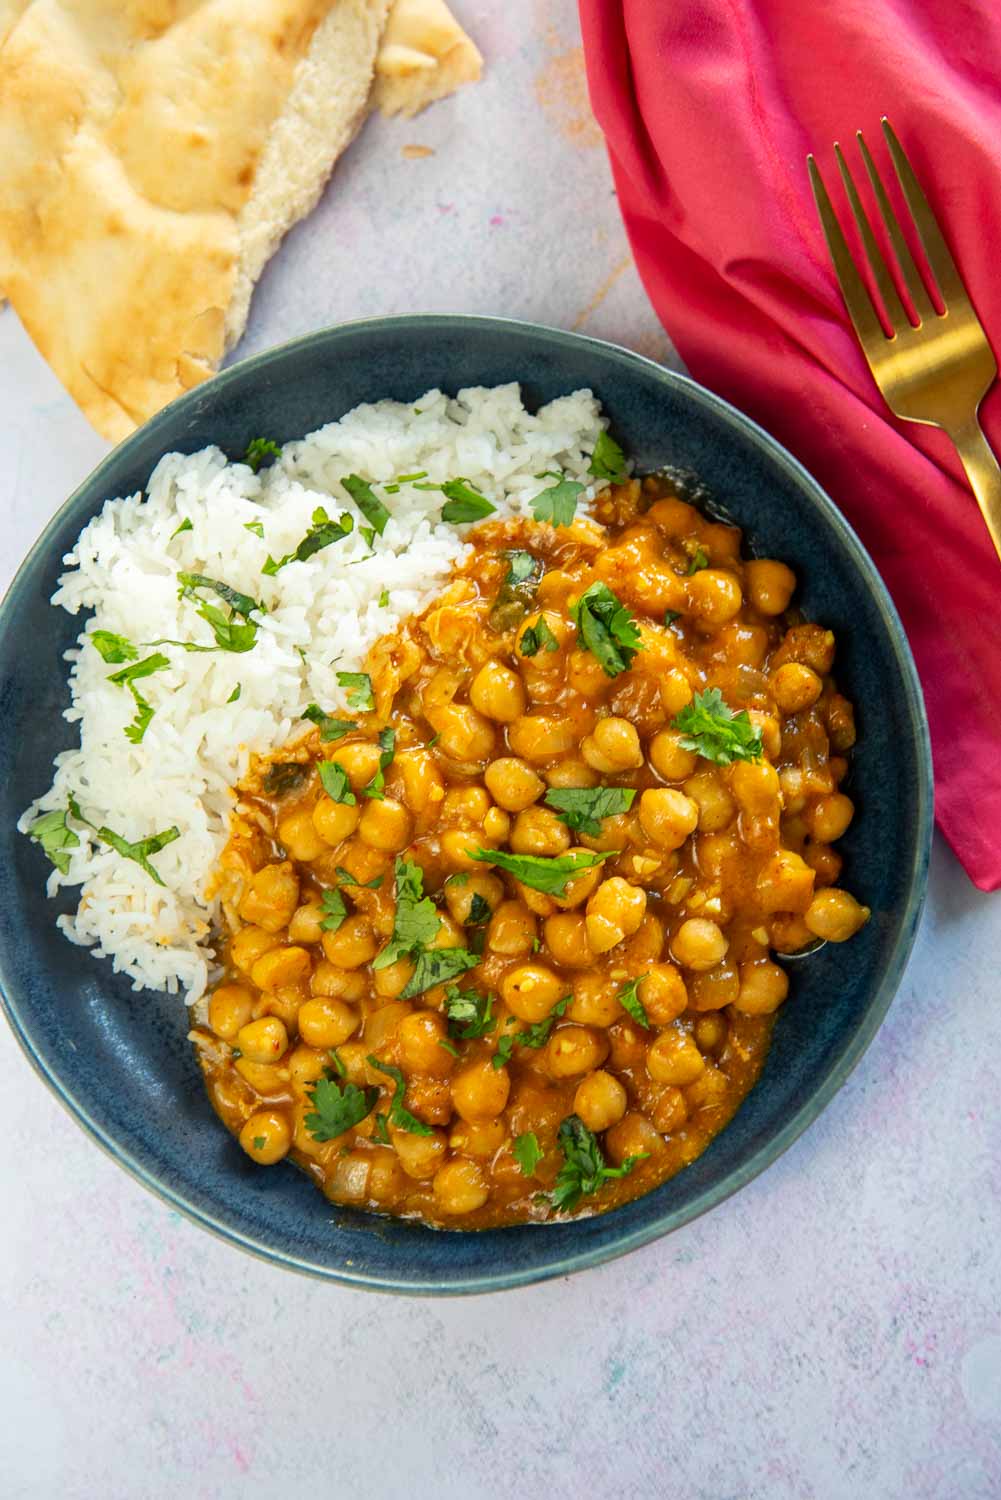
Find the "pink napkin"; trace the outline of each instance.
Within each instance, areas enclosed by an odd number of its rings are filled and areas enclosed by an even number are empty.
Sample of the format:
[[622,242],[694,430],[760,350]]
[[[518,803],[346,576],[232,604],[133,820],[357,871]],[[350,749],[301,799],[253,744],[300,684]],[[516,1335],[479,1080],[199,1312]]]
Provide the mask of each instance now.
[[[932,731],[938,823],[974,882],[985,890],[1001,887],[1001,567],[950,442],[940,432],[893,419],[875,387],[848,321],[817,219],[805,167],[807,152],[816,154],[840,215],[847,214],[830,143],[841,140],[859,184],[865,177],[852,136],[861,127],[886,179],[893,175],[878,121],[887,114],[929,195],[985,328],[1001,349],[1001,13],[987,0],[839,0],[837,5],[790,0],[580,0],[591,96],[610,151],[623,214],[646,289],[692,375],[760,422],[792,451],[824,485],[869,548],[902,616],[921,675]],[[995,386],[981,411],[988,437],[1001,453],[1001,399]]]

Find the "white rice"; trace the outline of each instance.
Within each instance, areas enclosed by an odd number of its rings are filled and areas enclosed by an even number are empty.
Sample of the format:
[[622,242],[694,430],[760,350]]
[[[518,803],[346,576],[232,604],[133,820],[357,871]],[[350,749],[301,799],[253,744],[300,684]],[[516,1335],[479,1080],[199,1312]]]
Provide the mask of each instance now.
[[[211,447],[192,455],[166,454],[142,494],[109,500],[80,536],[51,602],[73,614],[93,610],[75,649],[68,652],[72,701],[65,718],[79,725],[80,745],[56,756],[53,786],[19,820],[23,832],[40,813],[67,806],[71,794],[94,826],[107,826],[133,843],[176,824],[181,836],[153,857],[164,887],[74,821],[80,840],[65,876],[53,868],[47,887],[50,897],[63,885],[81,886],[77,911],[58,920],[65,935],[131,976],[135,988],[183,990],[190,1004],[203,995],[212,967],[210,939],[214,910],[204,890],[228,836],[233,784],[247,768],[250,752],[269,752],[303,731],[301,712],[312,701],[333,712],[347,707],[335,673],[359,670],[373,641],[429,602],[465,549],[466,528],[440,523],[441,494],[404,485],[396,495],[375,489],[393,515],[371,553],[358,530],[367,524],[338,482],[353,472],[374,483],[424,469],[432,482],[461,476],[497,505],[499,517],[529,513],[529,501],[548,483],[537,476],[554,469],[589,486],[585,504],[600,486],[588,474],[589,455],[605,423],[589,390],[562,397],[531,415],[514,385],[462,390],[455,399],[431,390],[412,407],[389,401],[362,406],[285,449],[280,460],[257,474]],[[95,628],[126,636],[143,654],[160,638],[215,644],[192,599],[178,600],[178,572],[202,573],[264,602],[256,644],[250,652],[189,653],[166,645],[171,666],[136,684],[155,712],[141,744],[132,744],[123,732],[137,711],[130,691],[107,680],[116,671],[87,640]],[[260,573],[269,553],[279,558],[303,540],[318,506],[355,515],[352,535],[268,578]],[[263,540],[246,527],[261,523]]]

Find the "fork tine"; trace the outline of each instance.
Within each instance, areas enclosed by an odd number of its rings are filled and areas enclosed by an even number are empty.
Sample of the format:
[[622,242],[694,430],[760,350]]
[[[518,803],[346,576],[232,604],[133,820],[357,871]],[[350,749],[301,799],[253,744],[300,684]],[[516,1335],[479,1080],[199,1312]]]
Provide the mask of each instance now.
[[872,273],[878,287],[890,325],[895,329],[901,329],[909,320],[875,237],[839,144],[835,143],[834,150],[841,176]]
[[945,305],[952,299],[968,300],[968,294],[921,186],[888,120],[884,117],[881,122],[899,182],[917,229],[921,242]]
[[886,337],[867,290],[856,268],[814,157],[811,153],[807,158],[808,170],[815,200],[825,237],[844,300],[857,335],[865,350],[871,344]]
[[894,210],[862,134],[859,130],[856,137],[877,202],[899,266],[915,306],[920,321],[924,322],[937,315],[906,243]]

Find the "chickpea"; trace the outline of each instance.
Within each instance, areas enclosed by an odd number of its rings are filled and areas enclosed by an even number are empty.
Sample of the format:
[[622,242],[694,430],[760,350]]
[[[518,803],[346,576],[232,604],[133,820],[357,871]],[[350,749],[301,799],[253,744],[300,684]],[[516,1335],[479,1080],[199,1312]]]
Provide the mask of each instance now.
[[734,574],[726,570],[711,567],[701,569],[688,578],[686,590],[688,612],[708,628],[716,629],[734,617],[740,610],[743,600],[740,584]]
[[724,1101],[729,1088],[729,1082],[725,1074],[712,1064],[707,1064],[703,1073],[685,1090],[688,1106],[697,1109],[718,1106]]
[[299,882],[293,866],[289,861],[264,866],[253,875],[239,905],[240,916],[248,923],[254,924],[274,935],[286,927],[299,901]]
[[639,980],[638,996],[650,1021],[658,1027],[665,1026],[682,1014],[689,1004],[685,983],[678,969],[671,963],[661,963],[655,965]]
[[521,812],[539,798],[545,789],[545,783],[525,761],[513,756],[499,758],[488,765],[484,774],[484,779],[491,796],[500,807],[512,813]]
[[566,968],[587,968],[595,963],[596,955],[589,945],[585,917],[578,912],[558,912],[545,919],[544,926],[545,942],[550,954],[557,963]]
[[736,805],[718,771],[706,769],[697,772],[683,783],[683,792],[698,804],[699,810],[698,828],[702,832],[709,833],[718,832],[729,826],[736,814]]
[[623,962],[633,971],[639,971],[656,959],[659,959],[664,947],[664,928],[661,920],[648,911],[634,934],[624,942],[621,955]]
[[280,945],[281,941],[280,937],[253,925],[249,925],[240,929],[230,940],[230,956],[234,965],[243,972],[249,974],[256,960],[264,953]]
[[490,720],[484,717],[473,707],[452,703],[435,710],[427,710],[427,717],[439,737],[437,748],[450,759],[465,764],[483,762],[491,758],[495,742],[495,730]]
[[404,1187],[405,1180],[399,1157],[391,1148],[383,1146],[374,1148],[367,1153],[369,1168],[367,1191],[368,1195],[374,1202],[386,1204],[392,1203],[400,1194]]
[[495,1118],[501,1114],[507,1103],[510,1090],[510,1077],[506,1066],[495,1070],[488,1059],[482,1059],[466,1065],[453,1076],[451,1084],[452,1101],[456,1112],[465,1122],[472,1123]]
[[326,845],[316,831],[310,812],[301,810],[280,819],[277,829],[278,837],[291,859],[301,862],[309,862],[316,859],[325,851]]
[[304,987],[301,983],[281,986],[273,992],[261,994],[255,1009],[255,1016],[272,1015],[277,1016],[290,1030],[296,1026],[299,1008],[307,997]]
[[554,1079],[572,1077],[599,1068],[608,1055],[610,1047],[607,1037],[599,1034],[590,1028],[571,1024],[561,1026],[552,1034],[546,1047],[545,1062],[547,1072]]
[[801,915],[782,913],[772,919],[769,931],[769,944],[777,953],[795,953],[816,943],[815,936],[806,925]]
[[607,952],[626,937],[637,931],[646,913],[647,897],[645,891],[620,877],[610,877],[602,882],[588,900],[586,910],[586,928],[589,945],[596,954]]
[[609,1072],[600,1069],[582,1079],[574,1095],[573,1110],[588,1128],[596,1133],[604,1131],[622,1119],[627,1110],[627,1095],[622,1083]]
[[788,849],[778,849],[759,871],[755,893],[757,903],[763,912],[805,912],[813,897],[815,874],[798,854]]
[[258,1093],[264,1096],[286,1092],[289,1086],[290,1077],[288,1068],[282,1065],[264,1064],[256,1062],[245,1056],[239,1056],[234,1063],[234,1069],[245,1082]]
[[[570,626],[563,615],[550,608],[541,612],[535,611],[528,615],[518,629],[516,637],[516,656],[525,671],[533,676],[555,674],[561,663],[561,652],[546,650],[544,646],[529,657],[524,654],[523,645],[526,632],[537,628],[543,622],[562,648],[570,635]],[[546,580],[548,588],[542,592],[549,593],[553,588],[552,575],[547,575]]]
[[737,1000],[740,984],[736,966],[727,959],[709,970],[694,973],[688,987],[690,1008],[696,1011],[711,1011],[720,1009]]
[[287,1115],[279,1109],[258,1110],[251,1114],[240,1130],[239,1141],[244,1151],[255,1161],[263,1165],[273,1164],[285,1157],[291,1147],[291,1129]]
[[358,827],[358,838],[371,848],[389,852],[398,852],[406,847],[412,837],[413,821],[409,812],[402,803],[392,798],[370,799],[362,813]]
[[[567,882],[565,895],[551,898],[554,905],[564,910],[572,909],[586,902],[602,880],[602,864],[598,864],[584,870]],[[572,846],[568,854],[593,852],[578,846]],[[550,906],[545,913],[547,916],[552,909]],[[550,898],[542,897],[547,902]]]
[[441,809],[441,817],[444,822],[476,826],[481,824],[490,807],[490,798],[486,790],[478,785],[465,785],[451,788],[445,795]]
[[362,811],[360,806],[333,802],[329,797],[323,796],[317,802],[312,813],[313,827],[326,846],[335,847],[353,834],[359,823]]
[[649,758],[655,770],[665,781],[684,781],[695,772],[698,757],[695,753],[682,747],[680,743],[682,737],[679,731],[671,729],[664,729],[654,736],[649,745]]
[[[390,1001],[368,1014],[363,1025],[363,1037],[367,1053],[377,1053],[396,1037],[399,1026],[404,1018],[412,1013],[413,1007],[409,1001]],[[385,1085],[385,1076],[375,1073],[368,1081]]]
[[439,846],[443,860],[449,869],[461,872],[474,872],[482,869],[482,863],[473,857],[471,852],[486,846],[485,840],[479,833],[462,828],[454,828],[445,830],[439,837]]
[[433,1192],[436,1206],[441,1213],[454,1216],[472,1213],[483,1206],[490,1196],[490,1187],[481,1169],[474,1161],[457,1159],[448,1162],[438,1170],[433,1181]]
[[332,997],[325,996],[309,1000],[301,1006],[298,1018],[299,1030],[304,1042],[316,1048],[327,1049],[338,1047],[357,1031],[360,1018],[357,1010],[343,1001]]
[[781,751],[781,728],[778,720],[775,716],[756,709],[748,709],[747,713],[751,724],[759,730],[764,753],[772,762],[778,757]]
[[415,1135],[391,1126],[390,1133],[393,1147],[397,1153],[401,1167],[407,1176],[419,1180],[425,1180],[434,1177],[447,1153],[447,1139],[443,1130],[435,1129],[428,1135]]
[[573,977],[573,999],[565,1014],[567,1020],[583,1025],[607,1029],[622,1020],[624,1014],[618,998],[620,981],[611,978],[605,969],[591,968]]
[[684,967],[696,971],[707,971],[722,961],[728,948],[728,940],[716,922],[706,918],[693,917],[686,920],[675,934],[671,942],[671,952],[676,961]]
[[[369,1065],[367,1061],[370,1048],[365,1041],[357,1040],[343,1043],[337,1048],[337,1055],[345,1072],[346,1080],[360,1086],[369,1085]],[[378,1075],[385,1082],[384,1075]]]
[[397,1032],[402,1067],[409,1073],[425,1074],[438,1078],[445,1078],[454,1070],[456,1059],[441,1043],[448,1040],[447,1023],[439,1012],[429,1010],[413,1012],[400,1022]]
[[823,689],[821,678],[809,667],[797,662],[786,662],[773,673],[771,679],[771,691],[777,706],[785,714],[794,714],[812,706],[819,698]]
[[424,750],[415,749],[396,753],[394,767],[402,781],[404,802],[418,815],[438,806],[443,800],[445,793],[443,779],[432,754]]
[[728,1029],[726,1019],[715,1009],[698,1017],[694,1027],[693,1036],[697,1046],[703,1054],[718,1052],[725,1041]]
[[796,578],[792,570],[783,563],[769,559],[756,559],[745,564],[744,573],[748,594],[753,607],[763,615],[774,616],[785,613],[796,587]]
[[308,949],[296,945],[271,949],[260,957],[254,964],[251,973],[252,981],[262,990],[273,991],[283,986],[297,984],[309,978],[312,970],[312,960]]
[[570,831],[551,809],[539,806],[532,806],[519,813],[514,821],[510,837],[510,848],[514,853],[542,856],[555,856],[563,853],[569,848],[571,841]]
[[509,668],[494,659],[484,664],[471,683],[469,691],[470,702],[476,710],[487,718],[502,723],[510,723],[524,713],[526,705],[525,689],[520,676]]
[[323,958],[316,966],[309,985],[313,996],[329,996],[353,1003],[360,1001],[366,993],[366,980],[363,974],[343,969]]
[[803,850],[803,858],[815,874],[815,889],[819,887],[835,885],[841,872],[843,862],[839,854],[829,845],[818,843],[812,843]]
[[596,771],[581,760],[568,758],[545,770],[545,782],[552,788],[558,789],[569,788],[590,788],[598,785],[600,778]]
[[525,904],[516,900],[509,900],[501,903],[493,914],[487,932],[486,947],[490,952],[509,958],[518,957],[530,953],[537,936],[535,917]]
[[660,695],[664,710],[672,718],[678,713],[693,699],[693,688],[684,674],[679,668],[672,668],[660,678]]
[[255,998],[245,986],[235,983],[226,983],[217,987],[210,997],[208,1007],[208,1022],[214,1033],[224,1041],[232,1042],[241,1028],[251,1020]]
[[673,1026],[662,1031],[646,1050],[646,1065],[649,1075],[657,1082],[683,1087],[694,1081],[704,1070],[705,1062],[695,1043],[687,1033]]
[[759,761],[738,761],[731,767],[730,782],[731,789],[741,811],[752,816],[771,816],[777,811],[780,791],[779,775],[770,761],[763,759]]
[[341,743],[325,754],[328,760],[341,766],[348,778],[352,790],[357,793],[370,783],[379,769],[380,749],[374,742],[360,740]]
[[828,941],[837,943],[845,941],[854,935],[870,917],[870,909],[862,905],[848,892],[832,886],[817,893],[804,914],[804,921],[808,929],[816,936]]
[[452,1127],[449,1137],[449,1144],[452,1150],[468,1156],[484,1159],[493,1157],[503,1144],[508,1133],[504,1120],[499,1118],[469,1123],[460,1120]]
[[367,1151],[353,1150],[336,1156],[332,1172],[323,1182],[322,1191],[332,1202],[362,1204],[368,1196],[368,1183],[371,1167],[371,1154]]
[[680,1089],[674,1086],[667,1086],[656,1102],[651,1116],[652,1122],[658,1132],[666,1135],[678,1130],[688,1121],[688,1108],[685,1098]]
[[782,1004],[788,994],[789,982],[787,974],[779,965],[766,958],[742,963],[739,970],[740,983],[739,992],[733,1003],[734,1009],[745,1014],[770,1014]]
[[490,874],[477,872],[464,876],[454,876],[447,881],[444,888],[445,902],[452,917],[460,926],[470,922],[474,903],[481,913],[484,904],[490,913],[497,909],[504,897],[504,886],[499,878]]
[[309,901],[298,907],[290,920],[288,933],[290,941],[296,944],[318,944],[322,937],[322,922],[327,914],[319,901]]
[[243,1057],[252,1062],[264,1064],[278,1063],[288,1049],[289,1041],[286,1028],[281,1020],[273,1016],[266,1016],[242,1026],[237,1034],[237,1044]]
[[814,838],[824,843],[831,843],[842,837],[847,830],[853,818],[855,809],[852,800],[841,792],[820,797],[806,812],[806,821]]
[[645,1116],[638,1112],[629,1112],[615,1125],[610,1128],[605,1137],[605,1145],[609,1158],[617,1165],[621,1165],[627,1157],[654,1157],[663,1153],[664,1145],[659,1133]]
[[485,816],[483,822],[483,833],[493,846],[501,845],[508,841],[511,825],[511,817],[509,813],[498,807],[492,807]]
[[644,791],[639,799],[638,812],[639,821],[644,833],[654,844],[668,851],[678,850],[698,825],[701,811],[698,802],[675,788],[652,788]]
[[580,746],[580,752],[586,762],[594,769],[604,774],[618,773],[642,766],[644,757],[637,732],[632,722],[612,715],[598,720],[591,734],[584,738]]
[[579,731],[574,722],[567,716],[538,713],[524,715],[508,726],[507,734],[509,746],[516,756],[528,761],[542,763],[566,755],[576,748]]
[[355,969],[369,963],[376,955],[378,944],[368,919],[359,912],[347,917],[335,931],[328,931],[323,934],[322,943],[324,953],[328,961],[336,966],[348,969]]
[[531,963],[510,970],[504,977],[500,985],[502,999],[514,1015],[525,1022],[534,1023],[543,1020],[567,991],[567,986],[554,971],[541,964]]
[[571,689],[585,699],[591,699],[600,694],[607,684],[608,678],[601,664],[590,651],[575,650],[569,653],[567,664],[567,682]]
[[293,1091],[301,1095],[305,1094],[319,1078],[323,1077],[329,1066],[329,1058],[327,1054],[312,1047],[300,1044],[288,1056],[286,1061]]
[[610,1027],[608,1033],[611,1050],[610,1054],[611,1064],[618,1072],[639,1067],[644,1062],[649,1031],[641,1028],[631,1018],[625,1018]]

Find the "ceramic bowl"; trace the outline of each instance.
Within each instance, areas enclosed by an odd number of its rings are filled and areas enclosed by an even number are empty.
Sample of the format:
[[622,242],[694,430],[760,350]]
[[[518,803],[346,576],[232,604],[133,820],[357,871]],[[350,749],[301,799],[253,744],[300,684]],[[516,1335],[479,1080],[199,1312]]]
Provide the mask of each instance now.
[[[887,1010],[911,947],[925,890],[932,817],[930,754],[921,694],[902,627],[873,565],[851,528],[804,469],[758,426],[698,385],[632,353],[574,334],[497,319],[436,315],[386,318],[327,329],[238,363],[172,404],[111,453],[60,510],[25,561],[0,610],[0,916],[0,985],[9,1022],[35,1068],[90,1135],[135,1177],[198,1223],[271,1262],[345,1283],[405,1293],[479,1292],[515,1286],[591,1266],[666,1234],[718,1204],[772,1162],[822,1110],[862,1055]],[[262,431],[281,441],[301,436],[364,401],[518,380],[530,407],[585,386],[595,391],[640,472],[669,464],[693,470],[742,529],[752,552],[787,560],[801,580],[801,609],[838,635],[838,682],[857,706],[860,737],[850,776],[858,813],[843,843],[848,885],[874,916],[850,944],[827,947],[795,965],[791,998],[781,1011],[763,1076],[735,1118],[694,1164],[649,1194],[603,1215],[559,1224],[451,1233],[333,1206],[290,1164],[264,1171],[252,1165],[212,1113],[188,1042],[185,1009],[175,997],[132,993],[129,982],[58,934],[54,919],[71,904],[45,898],[46,858],[14,828],[19,814],[49,783],[51,757],[75,738],[62,713],[69,701],[63,652],[74,642],[81,622],[48,605],[66,552],[106,498],[139,491],[162,454],[216,444],[235,457]]]

